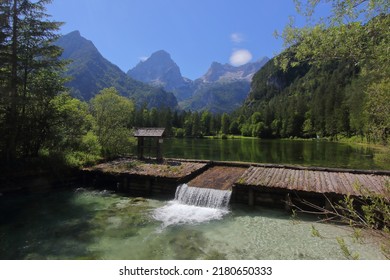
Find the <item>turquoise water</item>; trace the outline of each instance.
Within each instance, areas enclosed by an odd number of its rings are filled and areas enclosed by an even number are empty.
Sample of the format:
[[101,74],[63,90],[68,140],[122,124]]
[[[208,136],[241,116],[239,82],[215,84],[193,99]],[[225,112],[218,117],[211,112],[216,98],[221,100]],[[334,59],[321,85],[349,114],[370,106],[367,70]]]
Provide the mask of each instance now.
[[297,165],[361,169],[385,169],[390,170],[390,161],[384,161],[383,159],[390,158],[390,155],[384,155],[382,151],[367,147],[361,146],[353,146],[346,144],[326,141],[310,140],[266,140],[251,138],[229,139],[224,140],[220,139],[181,139],[174,138],[170,139],[164,139],[163,150],[164,157],[229,161],[238,161],[262,163],[292,164]]
[[[314,217],[303,217],[299,220],[293,219],[283,211],[260,208],[250,208],[234,205],[228,209],[198,208],[181,204],[176,200],[150,199],[128,197],[105,191],[88,190],[82,189],[18,196],[4,195],[0,197],[0,259],[345,259],[335,237],[343,237],[351,253],[359,253],[360,259],[383,259],[378,243],[366,236],[364,243],[353,241],[347,228],[315,222]],[[321,237],[312,236],[312,226],[320,232]]]

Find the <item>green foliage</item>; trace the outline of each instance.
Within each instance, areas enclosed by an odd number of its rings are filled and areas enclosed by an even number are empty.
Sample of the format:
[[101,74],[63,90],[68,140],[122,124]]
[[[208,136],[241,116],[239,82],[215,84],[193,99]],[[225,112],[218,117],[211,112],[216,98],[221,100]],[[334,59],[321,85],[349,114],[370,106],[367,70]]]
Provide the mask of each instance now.
[[180,128],[177,128],[175,131],[175,132],[174,136],[179,138],[183,138],[185,136],[185,132],[184,129]]
[[77,99],[73,98],[69,95],[64,93],[56,96],[51,102],[51,105],[55,111],[55,118],[51,126],[51,129],[53,133],[53,137],[48,142],[48,146],[52,149],[62,150],[69,149],[75,150],[79,149],[84,135],[92,128],[93,121],[88,109],[88,104]]
[[103,156],[108,157],[112,157],[120,155],[127,154],[131,151],[133,144],[131,140],[131,129],[133,125],[132,121],[134,118],[134,106],[133,102],[126,98],[119,95],[117,91],[113,88],[109,88],[103,90],[91,100],[91,110],[96,122],[95,123],[94,130],[99,140],[103,152]]
[[367,95],[367,101],[365,105],[365,110],[367,117],[367,121],[368,135],[376,142],[386,143],[390,135],[390,77],[382,80],[378,83],[372,84],[368,87],[366,91]]
[[[306,60],[284,70],[277,62],[284,57],[292,60],[296,59],[298,45],[294,45],[280,56],[271,60],[254,76],[249,97],[244,105],[235,115],[240,116],[245,115],[246,122],[240,125],[241,135],[270,138],[275,137],[299,137],[303,138],[320,137],[329,137],[334,140],[343,137],[359,136],[367,138],[368,142],[388,143],[390,126],[388,112],[389,97],[388,66],[387,56],[379,52],[379,48],[363,61],[358,63],[350,57],[330,58],[321,60],[317,63],[313,63]],[[382,29],[389,24],[390,16],[380,16],[361,26],[367,31],[375,29],[382,30],[376,41],[379,46],[387,42]],[[378,71],[374,66],[376,62],[382,71]],[[261,127],[252,125],[262,122]],[[370,40],[369,34],[364,40]]]
[[320,238],[322,237],[319,232],[318,229],[316,229],[312,224],[311,229],[311,233],[313,237],[320,237]]
[[228,114],[224,113],[222,116],[221,121],[221,130],[222,134],[227,134],[229,133],[230,119]]
[[50,122],[53,117],[53,110],[50,105],[50,100],[62,90],[63,81],[59,76],[64,64],[58,59],[62,49],[51,45],[59,36],[55,33],[62,23],[49,21],[45,6],[52,1],[47,0],[37,1],[14,0],[0,2],[0,87],[1,91],[0,100],[0,132],[2,136],[0,140],[0,153],[8,163],[18,159],[37,156],[43,144],[49,136]]
[[50,103],[55,111],[55,118],[51,126],[52,137],[48,139],[46,145],[50,152],[56,154],[62,154],[67,164],[72,167],[78,167],[95,163],[101,158],[101,147],[96,136],[92,130],[95,121],[90,113],[89,114],[88,104],[72,97],[68,94],[64,93],[56,96]]
[[[389,180],[385,186],[385,194],[378,194],[366,189],[360,187],[359,191],[363,193],[362,197],[354,198],[347,196],[334,207],[335,211],[334,215],[340,218],[342,222],[344,222],[351,226],[354,230],[354,237],[358,239],[361,237],[361,229],[368,230],[372,230],[373,234],[379,237],[382,242],[382,250],[385,257],[390,258],[390,230],[389,232],[390,224],[390,182]],[[339,242],[341,248],[344,252],[343,244]],[[344,251],[345,254],[350,252]],[[351,258],[351,254],[348,254]]]
[[102,149],[97,136],[92,132],[94,131],[88,131],[82,138],[81,146],[81,150],[90,155],[94,155],[96,156],[100,155]]
[[354,260],[358,260],[359,258],[359,254],[357,253],[351,253],[347,245],[346,244],[344,239],[340,237],[337,237],[336,239],[345,258],[347,259]]
[[[272,135],[283,137],[290,136],[329,136],[336,139],[339,134],[348,136],[355,135],[366,136],[369,141],[387,143],[389,131],[388,114],[389,110],[386,106],[388,101],[390,66],[388,47],[390,43],[390,31],[388,27],[390,23],[389,9],[390,5],[388,1],[374,0],[334,0],[332,1],[296,1],[298,10],[308,18],[308,24],[302,28],[296,28],[293,21],[286,27],[281,36],[284,40],[287,50],[277,57],[274,65],[266,65],[263,72],[255,75],[250,98],[264,102],[271,100],[265,109],[263,104],[258,110],[264,110],[269,107],[277,112],[281,109],[288,113],[276,118],[281,120],[283,124],[278,135],[272,128]],[[272,108],[271,101],[282,95],[285,101],[287,96],[292,100],[296,96],[308,102],[310,115],[300,113],[293,101],[293,107],[289,110],[287,104],[292,102],[284,101],[284,108]],[[313,24],[312,16],[319,2],[325,2],[333,8],[330,16],[319,22]],[[303,129],[299,128],[301,121],[295,117],[303,118]]]
[[[390,6],[387,1],[377,0],[344,0],[322,1],[296,1],[298,10],[307,17],[308,24],[302,28],[295,27],[293,20],[288,24],[282,34],[286,47],[293,49],[295,54],[293,58],[283,55],[279,58],[284,70],[290,66],[295,66],[303,61],[307,61],[320,64],[333,59],[338,59],[349,60],[356,64],[364,62],[379,54],[382,58],[387,53],[383,51],[383,43],[388,42],[388,25],[376,24],[376,20],[380,20],[380,17],[389,13]],[[313,24],[313,13],[320,2],[329,2],[332,8],[332,11],[328,18],[323,19],[315,24]],[[371,24],[365,25],[358,21],[360,19]]]

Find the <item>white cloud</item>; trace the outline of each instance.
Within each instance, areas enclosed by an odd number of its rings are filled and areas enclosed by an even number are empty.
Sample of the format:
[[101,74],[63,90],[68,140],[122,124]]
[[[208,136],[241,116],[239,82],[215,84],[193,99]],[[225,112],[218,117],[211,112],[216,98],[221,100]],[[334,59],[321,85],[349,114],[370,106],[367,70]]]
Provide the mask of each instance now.
[[244,49],[238,49],[240,50],[236,50],[231,54],[230,59],[230,64],[234,66],[239,66],[243,65],[247,63],[252,59],[252,55],[248,50]]
[[140,61],[143,62],[145,61],[150,57],[146,56],[141,56],[143,57],[139,57]]
[[230,38],[233,43],[238,43],[236,44],[243,42],[244,40],[244,35],[240,33],[232,33],[230,36]]

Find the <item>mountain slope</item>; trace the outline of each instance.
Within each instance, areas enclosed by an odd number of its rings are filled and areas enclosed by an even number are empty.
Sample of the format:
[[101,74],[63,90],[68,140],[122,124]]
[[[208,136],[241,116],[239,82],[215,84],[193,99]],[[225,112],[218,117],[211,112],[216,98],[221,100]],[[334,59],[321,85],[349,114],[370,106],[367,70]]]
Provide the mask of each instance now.
[[244,116],[244,119],[251,120],[247,123],[248,131],[243,131],[243,135],[251,135],[251,124],[253,129],[253,120],[256,119],[262,129],[257,136],[264,137],[301,137],[334,136],[341,132],[346,134],[351,133],[351,119],[354,108],[351,104],[360,102],[355,90],[350,84],[356,82],[359,70],[353,63],[346,61],[330,61],[322,66],[303,64],[288,69],[284,71],[277,66],[273,58],[263,68],[254,75],[249,95],[243,106],[239,109],[237,114]]
[[72,95],[83,100],[89,100],[98,93],[101,89],[109,87],[114,87],[119,91],[121,95],[134,99],[137,105],[142,105],[146,103],[148,108],[155,107],[166,107],[175,108],[177,105],[177,101],[173,94],[165,91],[160,88],[156,88],[138,81],[134,80],[129,77],[115,65],[110,62],[102,56],[92,42],[82,37],[78,31],[74,31],[60,38],[56,44],[64,49],[62,59],[70,60],[71,62],[68,66],[67,75],[73,78],[66,84],[71,90]]
[[250,89],[250,84],[248,81],[240,80],[223,83],[218,82],[212,83],[203,83],[199,84],[191,98],[183,101],[179,101],[179,106],[184,109],[194,111],[202,111],[206,110],[213,113],[231,112],[240,107],[247,96]]
[[165,90],[172,91],[179,101],[179,105],[181,109],[201,111],[206,110],[216,113],[230,112],[239,107],[248,95],[251,80],[253,76],[269,59],[265,57],[253,63],[249,63],[239,67],[235,67],[228,64],[223,65],[214,61],[206,74],[194,81],[182,77],[180,69],[170,56],[166,51],[161,50],[154,53],[146,60],[139,63],[132,69],[127,72],[129,76],[137,80],[153,85],[163,86]]
[[226,112],[230,113],[241,106],[247,97],[250,89],[250,86],[253,75],[267,63],[269,59],[265,57],[255,62],[247,64],[237,67],[226,64],[223,65],[214,61],[206,74],[194,82],[195,86],[192,96],[187,100],[179,102],[179,106],[185,109],[201,111],[206,110],[215,113],[222,113]]

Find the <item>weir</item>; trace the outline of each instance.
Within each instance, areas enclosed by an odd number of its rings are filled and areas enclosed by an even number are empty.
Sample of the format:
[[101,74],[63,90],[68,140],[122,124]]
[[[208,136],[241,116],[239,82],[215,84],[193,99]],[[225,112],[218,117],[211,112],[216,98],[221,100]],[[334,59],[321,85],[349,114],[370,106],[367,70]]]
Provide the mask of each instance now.
[[221,209],[227,209],[230,199],[232,191],[228,190],[221,190],[205,188],[199,188],[186,185],[188,184],[183,184],[177,187],[175,196],[175,200],[176,200],[180,203],[188,205],[192,205],[202,207],[214,208]]
[[[208,161],[176,159],[170,159],[163,163],[159,163],[144,161],[137,161],[131,158],[125,158],[83,169],[83,182],[88,183],[95,187],[110,187],[114,190],[128,193],[139,196],[170,195],[169,198],[176,197],[171,204],[177,204],[178,208],[185,206],[202,207],[208,209],[222,209],[212,205],[218,204],[219,195],[231,195],[230,199],[223,198],[222,201],[230,201],[234,203],[240,203],[276,207],[283,207],[289,210],[292,204],[296,204],[303,199],[321,207],[329,207],[329,202],[341,200],[346,195],[359,197],[368,192],[381,195],[389,199],[389,194],[387,185],[390,180],[390,171],[382,170],[360,170],[294,166],[271,164]],[[228,191],[221,193],[217,191]]]
[[158,208],[154,211],[152,216],[157,220],[162,222],[161,228],[182,224],[197,224],[207,222],[213,220],[219,220],[229,213],[228,207],[232,191],[230,190],[220,190],[205,188],[200,188],[189,186],[186,184],[180,184],[176,190],[175,199],[168,202],[165,206]]

